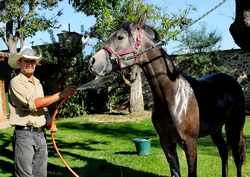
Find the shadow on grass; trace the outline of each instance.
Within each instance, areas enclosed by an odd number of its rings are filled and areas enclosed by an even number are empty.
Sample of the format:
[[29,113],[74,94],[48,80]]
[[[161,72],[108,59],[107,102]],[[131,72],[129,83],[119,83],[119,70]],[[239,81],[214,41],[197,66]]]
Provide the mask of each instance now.
[[[165,177],[167,176],[162,176],[155,174],[147,172],[140,171],[127,167],[121,166],[114,164],[111,163],[106,160],[99,159],[93,158],[88,157],[73,153],[67,150],[61,150],[60,152],[65,156],[70,156],[70,158],[76,159],[81,163],[81,162],[85,164],[79,164],[77,165],[82,167],[72,169],[81,177]],[[106,142],[91,141],[82,143],[66,143],[62,141],[57,141],[58,145],[62,148],[81,149],[92,151],[98,150],[88,147],[94,144],[104,144],[108,145],[108,143]],[[48,165],[48,177],[61,177],[70,176],[70,174],[67,169],[57,165],[50,163]],[[57,155],[52,148],[53,148],[51,143],[48,143],[49,155],[49,156],[53,156],[57,157]],[[128,155],[134,155],[137,153],[135,152],[115,152],[115,154]]]
[[113,154],[126,155],[133,155],[137,154],[137,152],[125,151],[119,151],[121,152],[116,152]]
[[102,134],[109,135],[116,137],[132,137],[136,136],[147,137],[153,137],[157,136],[155,130],[150,127],[150,129],[147,129],[139,130],[133,127],[133,124],[125,124],[120,123],[120,126],[117,126],[113,127],[112,124],[107,124],[101,123],[103,124],[91,123],[86,123],[78,124],[73,122],[69,124],[69,123],[65,122],[67,123],[60,123],[59,128],[72,129],[82,130],[85,131],[93,132]]
[[120,112],[110,112],[106,114],[110,115],[128,115],[128,113]]
[[[101,124],[93,123],[95,124],[89,123],[84,123],[78,124],[73,122],[69,124],[67,123],[60,123],[59,127],[66,129],[74,129],[91,132],[98,133],[115,137],[124,138],[131,138],[131,139],[135,137],[143,137],[147,139],[151,139],[151,144],[152,146],[161,148],[158,138],[157,134],[153,127],[148,127],[141,129],[137,129],[133,127],[133,124],[122,123],[118,123],[121,125],[113,127],[112,124]],[[207,136],[205,137],[199,138],[198,143],[198,147],[203,151],[199,153],[201,153],[216,156],[218,156],[217,149],[217,148],[210,137],[211,136]],[[247,142],[246,141],[247,146],[247,150],[246,153],[250,153],[250,136],[248,135],[246,136]],[[207,150],[206,149],[209,148],[215,148],[215,151]]]
[[[73,170],[81,177],[166,177],[168,176],[163,176],[147,172],[140,171],[130,168],[117,165],[111,163],[104,160],[86,157],[74,154],[75,153],[67,152],[63,152],[65,151],[61,152],[64,154],[85,162],[86,164],[85,166],[78,168],[74,168]],[[59,167],[53,164],[49,164],[48,173],[48,177],[65,177],[68,172],[65,168]]]
[[[203,152],[201,153],[205,154],[218,156],[219,155],[218,152],[216,145],[215,145],[210,137],[211,136],[205,136],[207,137],[203,137],[199,139],[198,144],[198,148],[199,146],[201,150],[202,149]],[[246,153],[249,154],[250,154],[250,136],[248,135],[245,136],[246,140]],[[207,151],[205,150],[212,147],[215,148],[215,151],[207,150]],[[225,139],[226,141],[226,138]]]
[[[164,177],[159,175],[151,173],[140,171],[134,169],[113,164],[105,160],[92,158],[87,157],[72,153],[65,150],[66,151],[61,151],[62,154],[70,156],[72,158],[77,159],[84,162],[84,165],[78,165],[83,167],[72,169],[79,174],[80,177],[84,176],[85,177],[110,177],[112,176],[117,177],[121,176],[134,177]],[[5,149],[12,143],[10,135],[4,135],[0,137],[1,142],[5,142],[0,145],[1,155],[4,155],[4,159],[0,161],[1,167],[0,165],[1,176],[10,176],[14,170],[12,159],[13,159],[13,155],[12,150]],[[83,143],[66,143],[62,140],[58,141],[57,142],[61,148],[82,149],[90,151],[94,151],[97,149],[90,148],[91,145],[104,144],[108,145],[108,142],[101,142],[92,140],[86,141]],[[48,177],[60,177],[71,176],[67,169],[56,164],[48,163]],[[50,142],[50,138],[48,138],[49,157],[58,157],[54,151],[51,143]],[[118,154],[122,154],[126,152],[118,152]],[[132,151],[130,155],[134,154]]]
[[[81,149],[81,150],[83,149],[89,151],[94,151],[99,150],[101,149],[97,149],[92,147],[91,146],[99,144],[107,145],[107,147],[109,143],[104,141],[100,141],[90,140],[91,139],[87,140],[83,140],[85,141],[82,143],[77,142],[71,143],[73,142],[69,143],[66,143],[63,141],[59,139],[56,139],[56,142],[59,149]],[[55,154],[53,146],[51,142],[51,138],[49,138],[51,137],[47,138],[47,142],[48,146],[49,156],[53,156]]]
[[11,173],[15,170],[14,169],[13,163],[9,162],[10,161],[0,160],[0,164],[1,164],[0,168],[0,172],[1,176],[3,175],[4,176],[6,174],[13,174]]
[[11,162],[13,158],[13,154],[12,150],[9,150],[8,148],[12,143],[12,138],[8,134],[4,134],[2,133],[0,137],[0,141],[3,143],[0,146],[0,152],[2,159],[0,161],[0,169],[1,175],[3,174],[12,173],[14,170],[13,162]]

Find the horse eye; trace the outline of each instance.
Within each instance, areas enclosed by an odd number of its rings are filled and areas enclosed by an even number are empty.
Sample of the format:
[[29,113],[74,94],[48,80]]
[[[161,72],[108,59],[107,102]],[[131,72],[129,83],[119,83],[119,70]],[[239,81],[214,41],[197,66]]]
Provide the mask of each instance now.
[[122,40],[124,37],[120,35],[116,38],[118,38],[118,40]]

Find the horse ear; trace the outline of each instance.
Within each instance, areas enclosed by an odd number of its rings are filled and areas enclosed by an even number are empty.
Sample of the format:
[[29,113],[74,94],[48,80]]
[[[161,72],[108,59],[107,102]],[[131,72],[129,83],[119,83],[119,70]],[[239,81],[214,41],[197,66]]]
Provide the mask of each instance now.
[[153,41],[159,41],[160,39],[159,40],[159,35],[156,30],[152,28],[149,26],[145,25],[144,28],[144,30],[147,34],[149,38]]
[[138,22],[138,27],[143,27],[145,25],[146,17],[147,19],[147,14],[145,13],[141,15]]

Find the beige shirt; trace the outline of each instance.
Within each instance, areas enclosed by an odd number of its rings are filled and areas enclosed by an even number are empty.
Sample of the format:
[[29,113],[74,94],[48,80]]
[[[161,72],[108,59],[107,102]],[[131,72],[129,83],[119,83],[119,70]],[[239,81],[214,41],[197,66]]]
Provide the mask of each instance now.
[[44,97],[44,94],[42,86],[39,80],[33,76],[32,81],[27,78],[24,74],[20,73],[18,75],[13,78],[10,82],[9,97],[10,95],[10,124],[13,125],[17,125],[24,126],[31,125],[34,127],[41,127],[45,125],[46,123],[45,113],[45,109],[43,108],[38,110],[36,109],[34,100],[39,97]]

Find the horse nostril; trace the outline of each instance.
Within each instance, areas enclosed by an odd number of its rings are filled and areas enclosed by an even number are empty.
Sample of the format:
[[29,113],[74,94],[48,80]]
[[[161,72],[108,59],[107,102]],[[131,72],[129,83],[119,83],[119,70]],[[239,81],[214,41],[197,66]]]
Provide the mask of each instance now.
[[89,61],[89,66],[88,67],[89,71],[92,71],[93,66],[95,62],[95,61],[94,57],[91,57]]
[[95,59],[96,58],[92,57],[89,62],[89,63],[91,66],[94,65],[95,61]]

